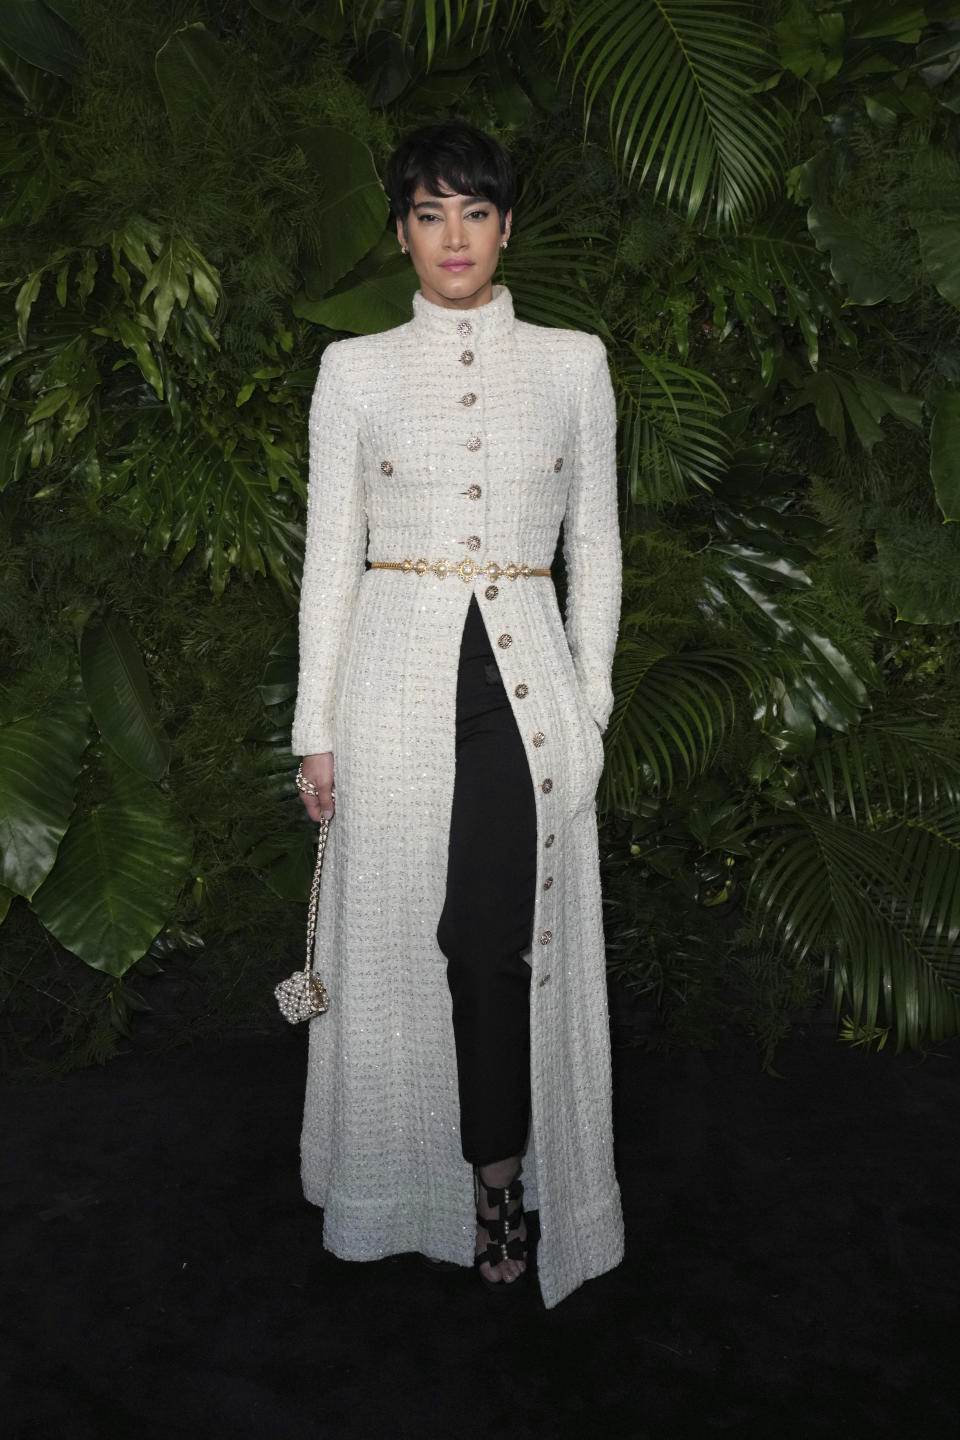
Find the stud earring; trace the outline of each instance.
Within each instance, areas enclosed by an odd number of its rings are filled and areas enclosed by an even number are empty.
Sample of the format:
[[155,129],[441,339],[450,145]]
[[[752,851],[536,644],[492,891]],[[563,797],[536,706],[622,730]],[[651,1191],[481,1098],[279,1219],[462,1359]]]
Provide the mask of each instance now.
[[406,245],[401,244],[401,252],[404,256],[408,253]]
[[503,239],[500,243],[500,248],[504,250],[508,247],[508,243],[507,239]]

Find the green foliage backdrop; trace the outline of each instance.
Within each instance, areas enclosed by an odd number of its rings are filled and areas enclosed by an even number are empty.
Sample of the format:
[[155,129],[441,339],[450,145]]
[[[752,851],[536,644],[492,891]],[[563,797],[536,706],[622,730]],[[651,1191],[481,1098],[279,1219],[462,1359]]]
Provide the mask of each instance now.
[[0,13],[0,877],[2,1043],[11,1067],[103,1057],[160,1011],[174,1037],[269,1012],[271,986],[298,956],[312,841],[291,787],[289,735],[305,478],[305,412],[322,349],[336,335],[373,332],[406,319],[415,280],[391,237],[378,172],[396,139],[414,124],[458,114],[500,135],[516,157],[522,193],[502,274],[524,319],[596,330],[607,341],[619,406],[625,559],[624,613],[601,803],[610,967],[657,1008],[659,1040],[708,1044],[731,1022],[748,1028],[769,1064],[778,1040],[827,983],[850,1041],[924,1047],[956,1034],[960,1023],[957,626],[960,621],[960,35],[951,3],[877,0],[397,0],[158,0],[18,0]]

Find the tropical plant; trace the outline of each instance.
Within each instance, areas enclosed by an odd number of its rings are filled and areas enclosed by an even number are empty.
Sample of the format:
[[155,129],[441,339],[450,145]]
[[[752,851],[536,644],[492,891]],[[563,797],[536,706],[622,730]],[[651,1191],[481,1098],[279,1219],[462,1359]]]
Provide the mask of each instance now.
[[0,220],[5,313],[0,318],[0,541],[4,576],[0,668],[0,913],[24,963],[0,973],[12,1014],[38,1002],[54,941],[89,963],[93,1046],[68,1033],[76,1054],[105,1054],[101,1009],[122,1029],[172,973],[214,977],[188,1024],[211,1024],[227,955],[254,1014],[267,985],[253,978],[263,945],[295,951],[309,865],[310,832],[296,817],[287,746],[304,497],[305,411],[319,356],[332,336],[379,331],[407,316],[414,280],[392,240],[377,172],[399,132],[453,112],[500,133],[517,157],[523,189],[502,274],[524,319],[596,330],[606,340],[620,412],[625,564],[623,620],[601,804],[612,972],[657,999],[666,1035],[705,1043],[724,1022],[747,1026],[766,1057],[826,974],[850,1033],[920,1046],[956,1034],[960,908],[955,827],[958,570],[960,395],[958,388],[960,35],[948,3],[661,0],[403,0],[256,0],[237,8],[190,0],[147,12],[130,0],[20,0],[0,14]]

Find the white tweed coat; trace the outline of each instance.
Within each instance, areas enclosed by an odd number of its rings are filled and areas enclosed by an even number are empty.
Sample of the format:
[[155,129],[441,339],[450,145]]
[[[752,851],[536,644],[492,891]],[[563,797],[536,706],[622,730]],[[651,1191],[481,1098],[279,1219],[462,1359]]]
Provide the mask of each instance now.
[[[470,596],[475,591],[530,763],[537,805],[539,856],[531,967],[531,1136],[524,1164],[527,1207],[540,1212],[539,1280],[547,1307],[622,1258],[622,1219],[612,1154],[609,1045],[594,796],[602,765],[601,733],[611,710],[610,673],[619,613],[621,573],[615,482],[615,409],[603,346],[597,337],[518,322],[507,290],[496,286],[490,303],[465,312],[436,306],[416,295],[413,321],[381,334],[332,343],[325,352],[311,410],[307,543],[300,618],[301,669],[292,743],[297,754],[334,751],[337,808],[325,861],[315,956],[331,997],[329,1013],[311,1022],[301,1166],[306,1197],[325,1209],[324,1244],[343,1259],[367,1260],[406,1250],[470,1265],[475,1243],[473,1176],[460,1151],[458,1087],[446,964],[435,937],[444,897],[455,760],[455,704],[460,642]],[[550,567],[562,523],[568,590],[565,630],[551,578],[401,572],[365,568],[365,559]]]

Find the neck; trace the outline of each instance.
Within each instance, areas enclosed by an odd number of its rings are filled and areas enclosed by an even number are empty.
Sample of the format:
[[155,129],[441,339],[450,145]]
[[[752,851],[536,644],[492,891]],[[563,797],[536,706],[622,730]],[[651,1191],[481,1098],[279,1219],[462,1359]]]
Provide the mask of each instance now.
[[431,286],[421,285],[421,291],[427,301],[439,307],[454,310],[465,310],[478,308],[489,303],[493,297],[493,280],[489,280],[476,291],[464,296],[456,297],[445,296]]

